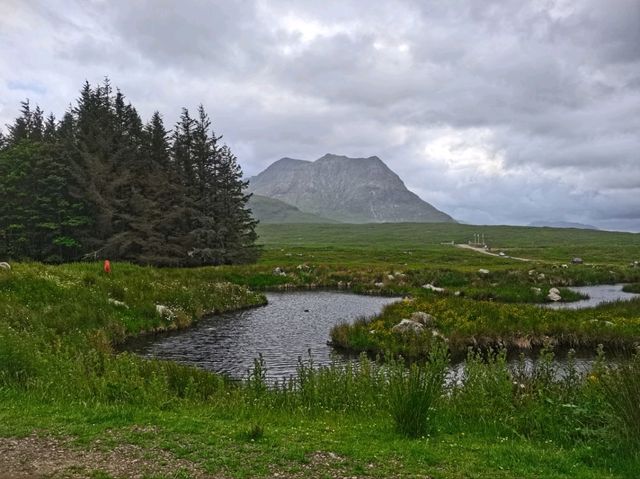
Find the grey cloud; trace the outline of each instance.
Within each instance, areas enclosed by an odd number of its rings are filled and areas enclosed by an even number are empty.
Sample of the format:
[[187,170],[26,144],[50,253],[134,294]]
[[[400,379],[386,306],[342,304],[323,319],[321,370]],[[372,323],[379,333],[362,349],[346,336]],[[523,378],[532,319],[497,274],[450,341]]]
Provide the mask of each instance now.
[[[61,1],[28,3],[11,0],[0,6],[0,125],[13,118],[25,93],[46,108],[61,114],[84,80],[97,81],[108,74],[145,116],[158,108],[172,124],[182,106],[194,107],[201,102],[209,109],[217,129],[237,153],[247,174],[254,174],[281,156],[314,159],[329,151],[357,156],[380,155],[421,197],[465,221],[526,224],[553,213],[554,218],[640,231],[638,190],[640,183],[640,5],[637,0],[540,0],[375,1],[351,0],[341,2],[247,1]],[[11,86],[43,84],[46,90],[29,92]]]

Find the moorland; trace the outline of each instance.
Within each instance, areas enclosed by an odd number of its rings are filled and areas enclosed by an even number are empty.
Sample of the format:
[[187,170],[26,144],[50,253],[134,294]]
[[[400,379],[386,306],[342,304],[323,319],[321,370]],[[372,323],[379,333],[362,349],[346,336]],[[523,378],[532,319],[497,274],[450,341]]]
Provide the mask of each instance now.
[[[567,288],[583,285],[623,283],[634,292],[640,282],[640,235],[589,230],[434,224],[317,224],[273,225],[258,227],[262,253],[256,264],[192,268],[156,268],[116,262],[108,275],[97,262],[63,264],[14,263],[11,270],[0,270],[0,452],[9,469],[38,477],[420,477],[452,478],[541,477],[602,478],[635,477],[640,467],[640,361],[633,351],[640,341],[640,300],[633,300],[573,311],[543,309],[549,288],[558,288],[563,301],[581,300]],[[243,382],[192,367],[119,352],[118,345],[130,337],[186,328],[206,315],[265,304],[264,291],[321,288],[404,297],[374,318],[336,328],[331,338],[337,346],[363,353],[359,362],[319,368],[302,361],[296,377],[281,385],[267,384],[260,359]],[[393,332],[393,325],[419,311],[434,317],[425,334]],[[592,349],[595,361],[587,373],[572,365],[572,348]],[[468,243],[474,234],[483,234],[494,256],[455,246]],[[513,352],[536,355],[533,367],[515,366],[505,358]],[[458,382],[446,380],[449,363],[462,360],[465,372]],[[559,372],[553,358],[560,348],[568,357],[568,366]],[[622,352],[626,360],[610,362],[609,357]]]

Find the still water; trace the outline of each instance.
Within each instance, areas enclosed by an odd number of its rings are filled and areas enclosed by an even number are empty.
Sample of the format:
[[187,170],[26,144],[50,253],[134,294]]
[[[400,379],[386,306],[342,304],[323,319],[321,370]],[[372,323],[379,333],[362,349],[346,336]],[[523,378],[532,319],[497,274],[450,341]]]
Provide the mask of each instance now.
[[594,307],[607,302],[620,301],[625,301],[640,297],[640,295],[621,291],[625,284],[614,284],[612,285],[602,285],[578,287],[573,287],[567,288],[573,291],[587,295],[588,299],[564,303],[560,302],[556,303],[546,303],[542,306],[552,309],[581,309]]
[[367,296],[336,292],[315,291],[306,292],[267,293],[268,304],[262,307],[204,318],[190,329],[161,337],[147,337],[130,344],[126,349],[148,357],[167,359],[196,366],[242,379],[253,366],[255,358],[261,353],[267,365],[267,376],[272,379],[283,379],[295,375],[299,356],[306,360],[310,351],[315,365],[325,365],[331,363],[333,355],[337,354],[327,343],[330,337],[330,330],[335,325],[378,314],[384,306],[398,300],[398,298]]
[[[310,351],[315,365],[326,365],[335,360],[344,361],[352,359],[336,353],[327,343],[330,337],[330,330],[335,325],[378,314],[384,306],[400,298],[365,296],[339,292],[312,291],[303,292],[267,293],[268,304],[262,307],[205,318],[190,329],[162,336],[145,337],[128,344],[126,349],[148,357],[160,358],[189,364],[237,378],[245,378],[260,353],[266,361],[268,379],[287,379],[295,374],[299,358],[308,359]],[[578,309],[596,306],[604,302],[633,299],[640,295],[622,292],[622,284],[570,288],[588,294],[590,299],[569,303],[546,304],[541,306],[559,309]],[[593,350],[581,358],[577,358],[577,368],[586,372],[593,361]],[[452,380],[462,373],[462,364],[452,365]],[[560,356],[555,359],[561,371],[566,368],[566,359]],[[535,360],[527,358],[527,367],[531,368]]]

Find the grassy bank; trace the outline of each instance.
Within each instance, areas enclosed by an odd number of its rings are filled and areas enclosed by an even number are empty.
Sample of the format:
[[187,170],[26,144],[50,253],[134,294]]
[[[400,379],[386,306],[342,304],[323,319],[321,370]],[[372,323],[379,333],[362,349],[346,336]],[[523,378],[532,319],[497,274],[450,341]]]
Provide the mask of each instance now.
[[[337,347],[356,352],[365,351],[372,354],[401,355],[406,358],[422,358],[427,356],[434,343],[444,341],[453,355],[463,355],[468,347],[502,347],[512,350],[527,350],[548,344],[564,348],[594,348],[602,343],[608,351],[615,352],[622,350],[633,351],[640,343],[640,299],[626,302],[609,303],[594,309],[574,310],[554,310],[521,304],[513,305],[455,297],[444,297],[433,294],[427,294],[387,306],[381,315],[372,319],[359,321],[353,324],[336,326],[331,333],[332,341]],[[394,332],[392,328],[404,318],[411,318],[415,312],[426,312],[434,317],[421,333],[409,332]]]

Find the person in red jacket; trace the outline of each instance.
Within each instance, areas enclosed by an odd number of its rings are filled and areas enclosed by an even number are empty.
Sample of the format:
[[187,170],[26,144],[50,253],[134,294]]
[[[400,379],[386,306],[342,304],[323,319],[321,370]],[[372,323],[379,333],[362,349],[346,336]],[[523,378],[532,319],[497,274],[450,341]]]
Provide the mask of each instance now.
[[104,265],[103,267],[104,271],[106,274],[110,274],[111,272],[111,265],[109,260],[108,259],[104,261]]

